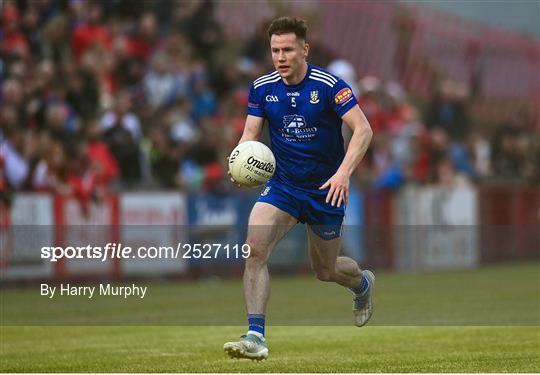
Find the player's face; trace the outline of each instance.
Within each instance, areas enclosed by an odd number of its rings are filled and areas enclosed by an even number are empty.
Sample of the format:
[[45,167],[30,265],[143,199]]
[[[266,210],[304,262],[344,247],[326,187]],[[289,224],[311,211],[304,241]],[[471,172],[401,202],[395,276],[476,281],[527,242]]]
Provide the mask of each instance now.
[[305,41],[298,39],[294,33],[289,33],[278,35],[275,34],[271,36],[270,45],[271,47],[272,59],[274,66],[278,71],[281,77],[286,80],[293,79],[298,75],[305,61],[308,54],[309,46]]

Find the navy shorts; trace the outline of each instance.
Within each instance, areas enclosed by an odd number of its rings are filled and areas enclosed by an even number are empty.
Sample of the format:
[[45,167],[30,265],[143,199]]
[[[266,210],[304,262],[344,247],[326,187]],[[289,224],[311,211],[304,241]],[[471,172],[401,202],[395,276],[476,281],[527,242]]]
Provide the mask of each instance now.
[[341,236],[343,219],[345,208],[343,202],[339,208],[325,202],[328,191],[328,188],[323,191],[317,190],[301,190],[279,183],[269,181],[265,186],[257,202],[264,202],[272,205],[286,212],[301,222],[308,224],[315,234],[325,240],[330,240]]

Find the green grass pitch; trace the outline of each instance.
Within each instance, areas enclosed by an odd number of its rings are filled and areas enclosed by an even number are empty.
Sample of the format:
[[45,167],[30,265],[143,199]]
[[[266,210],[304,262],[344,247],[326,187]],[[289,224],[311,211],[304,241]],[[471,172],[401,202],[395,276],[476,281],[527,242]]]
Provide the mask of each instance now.
[[[540,372],[540,276],[538,263],[486,266],[477,270],[420,274],[377,273],[375,316],[369,326],[361,328],[352,327],[351,298],[342,288],[305,277],[274,277],[268,316],[269,360],[261,362],[227,359],[222,351],[223,342],[237,338],[244,331],[241,286],[239,280],[216,282],[150,283],[146,301],[107,299],[92,301],[71,298],[55,300],[52,305],[41,297],[35,298],[37,287],[2,289],[2,325],[0,331],[0,367],[3,372]],[[126,319],[118,325],[121,316]]]

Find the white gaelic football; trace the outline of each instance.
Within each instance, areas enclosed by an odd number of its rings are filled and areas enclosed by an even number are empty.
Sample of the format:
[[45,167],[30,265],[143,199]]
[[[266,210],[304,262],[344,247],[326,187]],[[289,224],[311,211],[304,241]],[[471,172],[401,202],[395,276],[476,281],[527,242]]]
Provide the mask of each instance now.
[[230,154],[228,164],[231,175],[234,180],[242,186],[251,187],[257,187],[265,183],[271,178],[274,173],[276,165],[275,158],[271,150],[263,143],[255,141],[247,141],[238,145]]

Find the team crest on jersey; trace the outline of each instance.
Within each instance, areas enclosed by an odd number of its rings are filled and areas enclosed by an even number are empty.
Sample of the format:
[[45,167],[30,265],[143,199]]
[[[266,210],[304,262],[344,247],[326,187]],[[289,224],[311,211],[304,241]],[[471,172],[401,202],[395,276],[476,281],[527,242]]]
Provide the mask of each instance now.
[[319,103],[320,100],[319,99],[318,90],[315,90],[310,92],[310,102],[311,104],[315,104]]
[[339,105],[340,104],[342,104],[349,100],[352,96],[352,90],[346,87],[339,91],[335,96],[335,103]]

